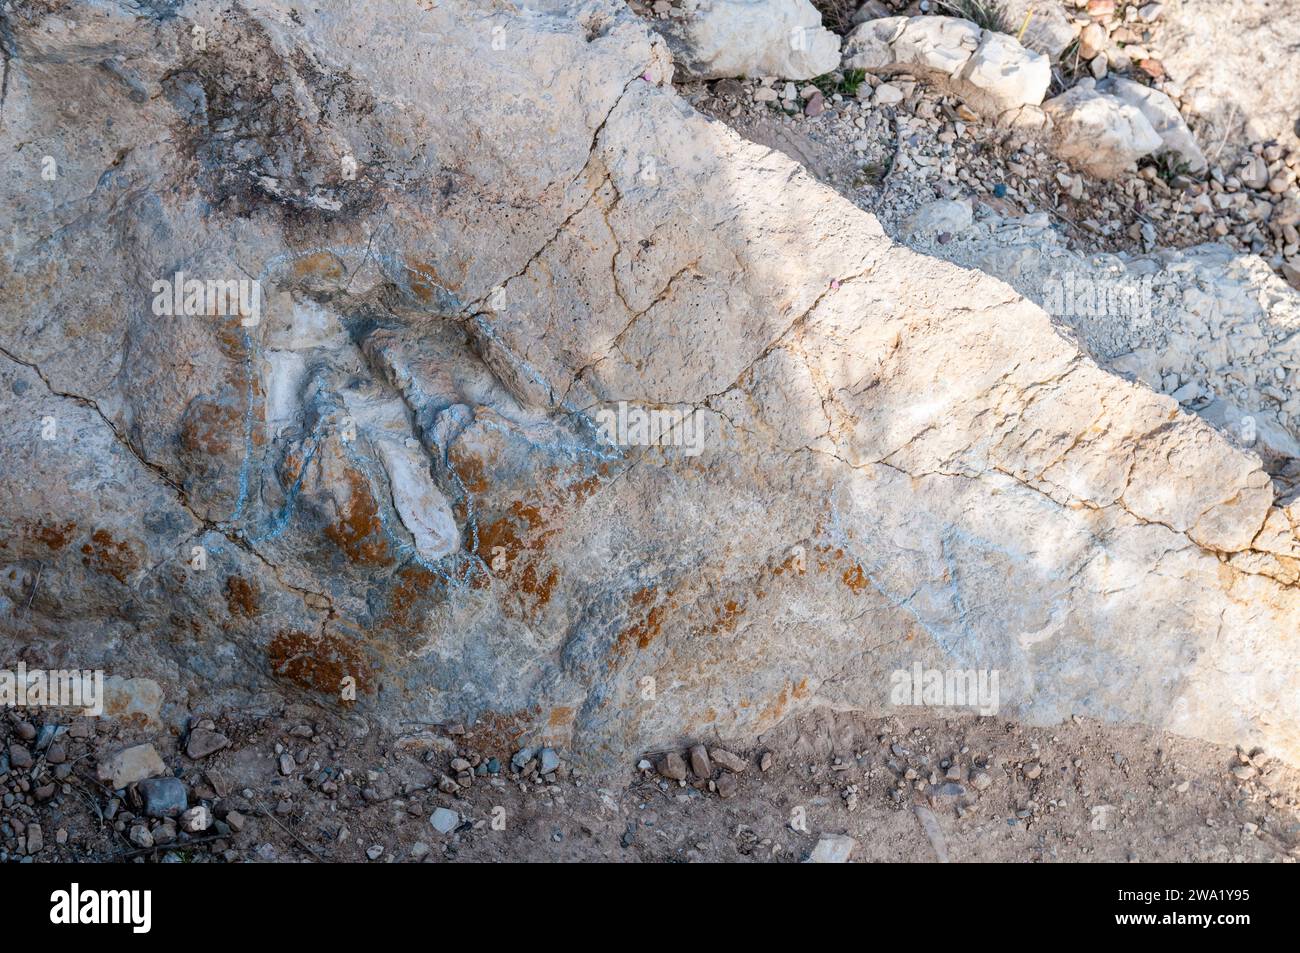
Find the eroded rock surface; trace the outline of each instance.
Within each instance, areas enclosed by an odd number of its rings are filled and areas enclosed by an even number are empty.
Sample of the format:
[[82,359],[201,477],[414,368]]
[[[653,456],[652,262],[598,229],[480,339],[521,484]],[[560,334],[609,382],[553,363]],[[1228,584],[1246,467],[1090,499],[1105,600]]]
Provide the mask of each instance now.
[[1163,147],[1164,140],[1137,106],[1099,91],[1091,80],[1085,79],[1064,93],[1045,102],[1042,107],[1053,124],[1052,143],[1055,153],[1091,175],[1106,179],[1119,177],[1134,170],[1137,160]]
[[655,21],[655,26],[666,35],[679,67],[687,75],[702,79],[754,76],[771,76],[788,79],[808,79],[836,70],[840,61],[840,38],[823,27],[820,12],[807,0],[686,0],[681,18]]
[[[999,669],[1002,715],[1045,724],[1079,713],[1300,756],[1295,714],[1300,593],[1270,566],[1294,559],[1296,528],[1257,460],[1172,399],[1104,371],[1007,284],[892,244],[874,220],[804,174],[795,163],[695,114],[666,84],[672,67],[665,43],[615,2],[489,12],[472,3],[252,1],[228,10],[192,2],[156,15],[114,2],[7,14],[13,42],[2,136],[16,167],[2,186],[17,227],[4,250],[0,320],[5,640],[44,659],[157,680],[172,718],[194,697],[247,710],[287,692],[387,721],[473,721],[529,743],[546,738],[598,766],[683,738],[748,736],[811,704],[884,711],[893,671],[911,666]],[[157,316],[153,284],[180,271],[202,279],[259,279],[263,312]],[[594,415],[622,404],[701,418],[704,452],[604,441]]]
[[1205,156],[1175,104],[1164,92],[1120,77],[1110,77],[1099,84],[1087,77],[1064,93],[1045,102],[1042,107],[1054,124],[1052,139],[1056,153],[1076,166],[1099,178],[1116,178],[1132,170],[1137,160],[1147,155],[1165,156],[1171,169],[1184,173],[1203,174],[1207,167]]
[[1206,172],[1207,163],[1203,153],[1178,109],[1169,96],[1159,90],[1119,77],[1112,77],[1099,84],[1099,89],[1121,101],[1138,109],[1162,139],[1161,152],[1172,155],[1175,167],[1180,166],[1194,175]]
[[844,67],[888,74],[897,71],[918,72],[947,86],[962,96],[975,109],[993,118],[1041,103],[1052,79],[1049,57],[1021,46],[1014,37],[978,26],[967,19],[941,16],[899,16],[865,20],[845,40]]
[[[1225,246],[1207,244],[1180,251],[1162,250],[1143,255],[1085,254],[1070,250],[1045,213],[1010,220],[987,212],[975,221],[956,212],[963,204],[939,200],[920,209],[903,235],[916,248],[1003,279],[1077,335],[1084,350],[1100,364],[1167,395],[1210,422],[1231,441],[1258,454],[1275,480],[1279,501],[1292,501],[1300,488],[1300,402],[1294,383],[1300,375],[1300,299],[1258,257],[1236,254]],[[947,241],[936,240],[940,231],[947,231]]]

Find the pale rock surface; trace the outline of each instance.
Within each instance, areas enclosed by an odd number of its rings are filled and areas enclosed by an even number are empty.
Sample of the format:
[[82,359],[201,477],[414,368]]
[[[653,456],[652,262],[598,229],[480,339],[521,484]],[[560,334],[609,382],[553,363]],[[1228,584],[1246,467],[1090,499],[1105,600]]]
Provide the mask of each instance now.
[[651,21],[664,34],[673,50],[675,64],[685,75],[700,79],[769,76],[793,80],[809,79],[832,71],[840,65],[840,38],[822,26],[821,15],[808,0],[685,0],[683,17]]
[[1079,57],[1085,61],[1092,60],[1105,53],[1109,43],[1109,35],[1104,25],[1098,21],[1092,21],[1082,28],[1079,35]]
[[898,62],[898,57],[893,48],[894,41],[898,39],[910,18],[905,16],[893,16],[865,20],[845,37],[843,67],[847,69],[861,69],[872,72],[888,70]]
[[969,202],[943,199],[928,203],[920,208],[906,221],[905,228],[909,238],[929,234],[937,235],[945,233],[949,235],[959,234],[972,224],[972,210]]
[[114,753],[99,762],[97,773],[100,781],[106,782],[114,789],[121,789],[130,784],[161,775],[166,774],[166,767],[153,745],[145,744],[127,748]]
[[865,20],[845,40],[844,66],[884,74],[906,70],[923,74],[953,90],[978,111],[994,118],[1021,107],[1040,104],[1051,82],[1049,57],[1026,49],[1010,36],[981,28],[969,20],[943,16],[893,17]]
[[1300,379],[1300,298],[1256,256],[1236,254],[1224,245],[1205,245],[1179,251],[1163,250],[1140,256],[1102,254],[1087,256],[1069,250],[1043,214],[1006,220],[984,212],[971,228],[952,232],[952,242],[941,243],[925,232],[906,232],[910,245],[1003,279],[1075,332],[1086,351],[1102,365],[1162,392],[1213,424],[1231,442],[1258,454],[1286,499],[1300,490],[1300,402],[1294,383]]
[[848,835],[836,834],[824,834],[819,839],[805,863],[848,863],[857,844],[856,840]]
[[960,81],[977,91],[975,106],[979,107],[981,101],[985,103],[987,111],[999,113],[1022,106],[1036,106],[1042,102],[1051,82],[1050,62],[1046,56],[1027,50],[1011,36],[985,30],[979,44],[961,74]]
[[1199,175],[1206,170],[1207,164],[1204,154],[1177,107],[1165,92],[1119,77],[1112,77],[1097,85],[1099,91],[1139,110],[1162,139],[1161,151],[1171,153],[1177,162],[1186,165],[1188,174]]
[[1290,460],[1300,460],[1300,443],[1274,419],[1259,414],[1254,407],[1245,410],[1222,398],[1216,398],[1197,410],[1198,414],[1222,431],[1233,435],[1243,444],[1252,448],[1258,453],[1266,465],[1281,466]]
[[378,449],[385,469],[396,512],[411,535],[416,549],[424,559],[438,560],[455,552],[460,547],[459,531],[449,504],[430,475],[428,458],[392,441],[378,441]]
[[1139,108],[1096,90],[1094,80],[1084,79],[1061,95],[1044,102],[1042,108],[1053,123],[1052,146],[1057,155],[1090,174],[1102,178],[1116,178],[1131,171],[1139,158],[1159,150],[1164,140]]
[[164,699],[161,687],[155,680],[143,677],[125,678],[119,675],[109,675],[104,680],[103,716],[117,720],[131,722],[150,727],[161,725],[161,711]]
[[457,812],[439,806],[432,813],[430,819],[431,826],[439,833],[448,835],[460,822],[460,818]]
[[930,842],[935,854],[935,860],[940,863],[947,863],[949,858],[946,840],[939,822],[938,818],[930,807],[919,803],[913,805],[913,812],[921,828]]
[[966,65],[980,44],[983,31],[975,23],[961,18],[938,16],[917,16],[909,19],[898,36],[891,44],[896,64],[923,68],[955,79]]
[[180,819],[180,828],[187,833],[200,833],[212,826],[212,816],[210,808],[204,805],[198,805],[183,812]]
[[[1001,717],[1046,725],[1079,713],[1300,758],[1300,591],[1282,575],[1296,532],[1258,460],[1172,399],[1101,369],[1047,314],[1003,282],[891,243],[876,221],[775,153],[695,113],[665,82],[672,69],[665,43],[618,2],[485,9],[470,2],[248,0],[232,14],[185,2],[159,17],[125,2],[8,14],[12,44],[0,146],[19,159],[0,187],[16,231],[0,252],[0,472],[4,648],[157,681],[170,705],[262,711],[293,697],[387,724],[488,721],[533,746],[545,736],[581,764],[607,770],[703,737],[742,742],[814,704],[890,713],[891,672],[912,666],[998,669]],[[149,311],[150,283],[181,268],[213,278],[259,275],[267,311],[253,329],[223,315],[159,319]],[[458,549],[433,559],[399,512],[385,442],[416,443],[458,529]],[[696,413],[706,421],[704,453],[603,442],[593,415],[622,402]],[[270,340],[295,308],[321,308],[348,333]],[[271,378],[270,349],[302,352],[291,387]],[[58,152],[59,178],[40,179],[41,149]],[[194,24],[221,38],[200,55],[190,44]],[[129,81],[104,75],[105,50],[120,58]],[[199,544],[208,568],[189,568]]]
[[[986,6],[998,14],[1002,26],[1026,47],[1055,60],[1075,38],[1075,32],[1060,0],[983,0]],[[890,9],[878,0],[862,4],[852,18],[855,24],[891,16]]]

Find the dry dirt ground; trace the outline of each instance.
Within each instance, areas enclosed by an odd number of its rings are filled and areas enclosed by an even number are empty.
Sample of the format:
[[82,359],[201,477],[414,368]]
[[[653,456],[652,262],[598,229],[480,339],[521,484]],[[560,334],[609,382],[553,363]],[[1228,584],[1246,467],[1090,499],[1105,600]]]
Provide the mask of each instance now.
[[[1026,728],[992,717],[939,718],[919,707],[887,720],[821,710],[789,721],[743,752],[748,762],[731,797],[723,799],[699,778],[678,784],[636,767],[599,779],[563,764],[548,778],[514,772],[509,761],[516,744],[499,725],[427,727],[399,738],[364,729],[360,722],[301,707],[267,719],[215,718],[230,746],[201,760],[185,757],[183,736],[89,719],[48,743],[62,747],[60,766],[47,763],[48,748],[35,752],[33,768],[0,774],[0,858],[10,862],[104,860],[147,862],[387,862],[508,861],[795,862],[805,860],[823,834],[847,834],[857,841],[852,861],[938,861],[1165,861],[1284,862],[1300,859],[1300,774],[1260,752],[1250,753],[1079,719],[1052,728]],[[95,778],[97,757],[144,740],[155,744],[169,769],[186,783],[190,805],[207,804],[216,820],[205,833],[171,833],[169,821],[139,818],[132,791],[113,792]],[[479,775],[450,795],[451,760],[461,755],[476,763],[497,757],[500,773]],[[41,719],[0,716],[0,750],[43,725]],[[439,807],[457,813],[456,828],[440,834],[430,820]],[[129,834],[146,824],[160,842],[141,849]],[[25,847],[35,823],[42,847],[33,856]],[[758,768],[764,752],[772,755],[768,771]]]

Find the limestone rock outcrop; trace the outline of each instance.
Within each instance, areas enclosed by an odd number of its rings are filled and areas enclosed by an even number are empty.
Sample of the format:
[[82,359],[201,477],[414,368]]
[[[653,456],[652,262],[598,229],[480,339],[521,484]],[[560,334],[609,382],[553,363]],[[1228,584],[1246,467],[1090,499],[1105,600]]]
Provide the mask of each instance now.
[[[985,10],[995,15],[997,24],[1011,35],[1015,35],[1021,44],[1054,60],[1071,44],[1076,34],[1060,0],[981,0]],[[854,24],[892,16],[890,9],[880,0],[866,0],[851,17]]]
[[[159,684],[163,719],[179,723],[191,704],[248,710],[301,696],[387,724],[450,722],[565,746],[578,762],[607,767],[679,738],[747,737],[812,704],[888,712],[892,671],[913,666],[1000,671],[1000,716],[1045,724],[1077,713],[1300,757],[1294,707],[1300,683],[1300,591],[1271,568],[1296,559],[1295,513],[1278,505],[1260,461],[1169,398],[1100,368],[1039,309],[1002,282],[895,245],[869,217],[791,163],[694,112],[666,83],[673,67],[665,43],[615,1],[489,9],[469,1],[250,0],[234,8],[108,2],[6,13],[11,45],[0,142],[15,166],[0,184],[15,226],[0,255],[1,650]],[[257,321],[211,283],[258,281]],[[183,313],[158,315],[154,287],[181,272]]]
[[1014,37],[982,28],[967,19],[942,16],[897,16],[865,20],[845,38],[844,67],[886,74],[903,70],[924,75],[949,87],[977,110],[993,118],[1042,102],[1051,80],[1050,58],[1021,46]]
[[1139,110],[1161,138],[1160,152],[1172,154],[1175,165],[1183,165],[1189,173],[1196,175],[1206,172],[1207,164],[1205,157],[1178,108],[1165,92],[1119,77],[1111,77],[1098,85],[1099,91]]
[[1117,178],[1132,171],[1139,159],[1162,148],[1164,141],[1140,108],[1116,97],[1099,92],[1094,81],[1085,78],[1064,93],[1045,102],[1042,108],[1052,122],[1051,143],[1055,154],[1091,175],[1109,179]]
[[1099,83],[1089,78],[1042,105],[1053,123],[1053,145],[1057,154],[1093,175],[1103,178],[1116,178],[1130,171],[1138,159],[1148,155],[1169,155],[1172,168],[1195,174],[1205,173],[1207,165],[1204,155],[1177,107],[1164,92],[1120,77],[1111,77]]
[[681,73],[699,79],[769,76],[794,80],[809,79],[834,71],[840,64],[840,37],[823,27],[820,12],[807,0],[686,0],[682,17],[651,21],[667,38]]

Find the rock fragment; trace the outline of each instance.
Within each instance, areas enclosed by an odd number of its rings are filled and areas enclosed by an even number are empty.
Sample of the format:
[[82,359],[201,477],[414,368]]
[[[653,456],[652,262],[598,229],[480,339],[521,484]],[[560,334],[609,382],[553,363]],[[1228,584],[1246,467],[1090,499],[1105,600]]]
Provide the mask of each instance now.
[[865,20],[846,38],[844,67],[887,75],[904,71],[924,74],[960,95],[978,112],[991,118],[1028,106],[1041,103],[1051,81],[1049,57],[1023,47],[1014,37],[991,30],[984,30],[969,20],[944,16],[897,17]]
[[1138,159],[1163,147],[1163,140],[1140,110],[1114,97],[1098,93],[1092,80],[1085,79],[1059,96],[1044,102],[1042,108],[1053,123],[1052,144],[1056,154],[1092,175],[1102,178],[1116,178],[1133,170]]
[[180,826],[183,831],[190,833],[199,833],[207,830],[212,824],[212,817],[210,809],[204,805],[199,805],[182,812],[180,820]]
[[729,772],[738,773],[743,772],[748,764],[746,759],[725,749],[716,747],[709,750],[712,760]]
[[713,768],[706,748],[702,743],[690,747],[689,754],[691,769],[696,777],[706,779],[712,776]]
[[738,780],[734,774],[724,772],[718,778],[715,783],[716,790],[720,797],[724,799],[729,799],[735,796],[739,788]]
[[184,783],[176,777],[146,779],[138,782],[137,788],[144,803],[145,815],[156,818],[175,817],[185,811],[188,805],[188,792]]
[[166,773],[166,767],[152,744],[142,744],[119,751],[100,761],[98,768],[98,776],[100,780],[109,783],[112,788],[121,789],[130,784]]
[[25,746],[12,741],[9,746],[9,760],[10,764],[14,769],[21,770],[26,770],[31,768],[34,762],[31,754]]
[[447,834],[454,830],[460,822],[459,816],[456,812],[446,808],[440,807],[434,810],[430,817],[430,825],[441,834]]
[[1206,170],[1207,162],[1201,149],[1178,108],[1165,92],[1119,77],[1112,77],[1097,85],[1097,90],[1137,109],[1147,120],[1162,141],[1158,152],[1171,154],[1175,163],[1185,168],[1188,173],[1197,176]]
[[658,772],[663,777],[675,781],[685,781],[688,773],[686,762],[679,753],[669,752],[663,756],[658,766]]
[[805,863],[848,863],[858,842],[848,835],[838,834],[822,834]]
[[228,746],[229,740],[226,736],[216,731],[203,728],[193,728],[187,740],[186,751],[187,756],[194,760],[203,759]]

